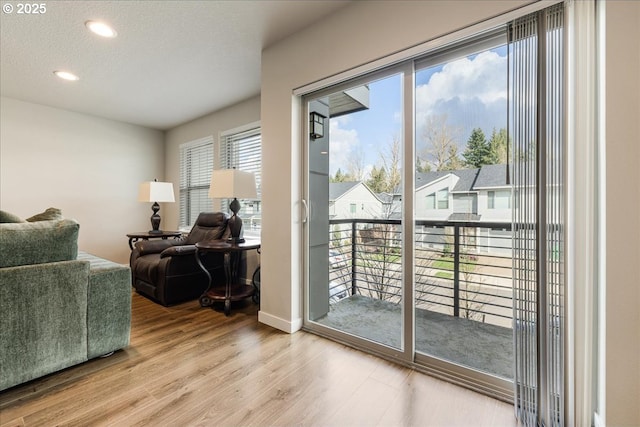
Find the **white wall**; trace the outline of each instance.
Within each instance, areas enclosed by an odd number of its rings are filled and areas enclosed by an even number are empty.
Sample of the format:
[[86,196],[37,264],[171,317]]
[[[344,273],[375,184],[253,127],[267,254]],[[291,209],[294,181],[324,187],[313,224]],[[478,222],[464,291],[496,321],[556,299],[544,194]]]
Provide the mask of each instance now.
[[[460,178],[453,174],[449,174],[427,185],[421,187],[416,191],[414,200],[415,208],[415,216],[417,219],[440,220],[447,220],[454,211],[453,206],[453,197],[451,191],[455,186]],[[427,196],[435,193],[437,197],[437,192],[446,188],[449,192],[448,195],[449,203],[447,209],[437,209],[437,199],[435,203],[435,209],[432,209],[427,206]]]
[[510,222],[512,219],[512,209],[508,208],[507,209],[501,208],[488,209],[489,202],[488,191],[510,191],[510,188],[500,187],[502,188],[488,189],[490,190],[484,189],[478,191],[478,214],[481,215],[481,221],[492,222]]
[[606,1],[606,58],[606,198],[607,202],[606,223],[606,419],[608,426],[640,426],[640,211],[640,43],[640,1]]
[[[163,133],[156,130],[2,97],[0,101],[1,124],[0,145],[0,205],[2,209],[26,218],[49,207],[60,208],[64,216],[76,219],[80,224],[79,248],[119,263],[128,263],[130,251],[126,236],[127,232],[149,230],[151,226],[149,219],[152,213],[150,205],[137,202],[138,183],[156,178],[162,181],[164,172]],[[161,207],[160,215],[164,213],[165,206]]]
[[[333,213],[337,219],[356,218],[360,219],[377,218],[382,218],[384,213],[382,210],[382,202],[362,183],[360,183],[338,198],[333,205]],[[356,204],[356,213],[351,213],[351,204]]]

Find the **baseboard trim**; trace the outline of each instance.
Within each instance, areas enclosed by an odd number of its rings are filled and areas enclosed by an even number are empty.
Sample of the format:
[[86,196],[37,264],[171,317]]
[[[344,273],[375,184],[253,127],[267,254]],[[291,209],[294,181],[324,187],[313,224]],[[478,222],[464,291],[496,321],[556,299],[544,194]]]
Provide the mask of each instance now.
[[294,333],[302,328],[302,318],[291,320],[293,321],[286,320],[276,316],[270,314],[263,311],[258,311],[258,320],[259,322],[280,330],[287,333]]

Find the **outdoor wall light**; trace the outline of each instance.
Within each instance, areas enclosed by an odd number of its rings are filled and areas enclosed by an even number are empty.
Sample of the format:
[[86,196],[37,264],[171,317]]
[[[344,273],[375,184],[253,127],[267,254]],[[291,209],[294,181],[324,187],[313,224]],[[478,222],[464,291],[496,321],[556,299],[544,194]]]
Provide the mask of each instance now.
[[318,139],[324,137],[324,125],[325,117],[315,112],[310,112],[310,137],[313,139]]

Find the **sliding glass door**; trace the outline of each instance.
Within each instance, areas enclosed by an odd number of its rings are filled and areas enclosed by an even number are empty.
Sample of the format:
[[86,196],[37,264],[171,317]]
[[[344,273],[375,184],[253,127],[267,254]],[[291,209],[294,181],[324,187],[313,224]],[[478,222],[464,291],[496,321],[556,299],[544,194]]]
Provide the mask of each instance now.
[[364,341],[371,345],[397,352],[403,348],[403,274],[404,258],[401,199],[403,183],[401,172],[403,167],[403,73],[392,71],[373,76],[317,94],[308,101],[309,134],[307,146],[308,218],[308,281],[307,304],[309,325],[328,334],[339,334]]
[[563,252],[564,185],[562,7],[557,6],[491,31],[447,45],[380,71],[304,96],[305,126],[305,328],[415,366],[504,399],[515,397],[521,418],[561,420],[563,411],[564,281]]
[[415,345],[418,357],[442,360],[508,380],[513,378],[511,205],[511,186],[508,175],[507,98],[508,61],[505,31],[497,31],[451,49],[447,49],[416,62],[415,92],[416,96],[416,141],[414,201],[415,235]]
[[405,362],[417,364],[503,397],[510,398],[513,377],[511,188],[507,173],[507,62],[506,31],[502,29],[435,51],[425,57],[309,95],[303,100],[308,118],[306,148],[306,233],[307,273],[305,325],[307,329]]

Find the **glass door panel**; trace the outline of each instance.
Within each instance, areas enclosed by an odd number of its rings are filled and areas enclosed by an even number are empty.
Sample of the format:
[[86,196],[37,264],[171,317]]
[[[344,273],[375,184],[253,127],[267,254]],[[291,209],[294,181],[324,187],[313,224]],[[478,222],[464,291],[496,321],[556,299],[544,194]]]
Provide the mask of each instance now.
[[415,236],[414,261],[415,281],[415,348],[418,353],[507,379],[513,378],[511,187],[508,178],[507,149],[507,50],[505,45],[496,44],[488,49],[485,42],[480,50],[472,47],[423,61],[415,75],[415,190],[414,194]]
[[307,327],[345,334],[396,349],[402,349],[403,335],[403,247],[401,214],[403,153],[402,128],[402,100],[403,80],[401,74],[394,74],[342,87],[315,97],[308,102],[309,126],[307,181],[308,194],[307,249],[308,256]]

